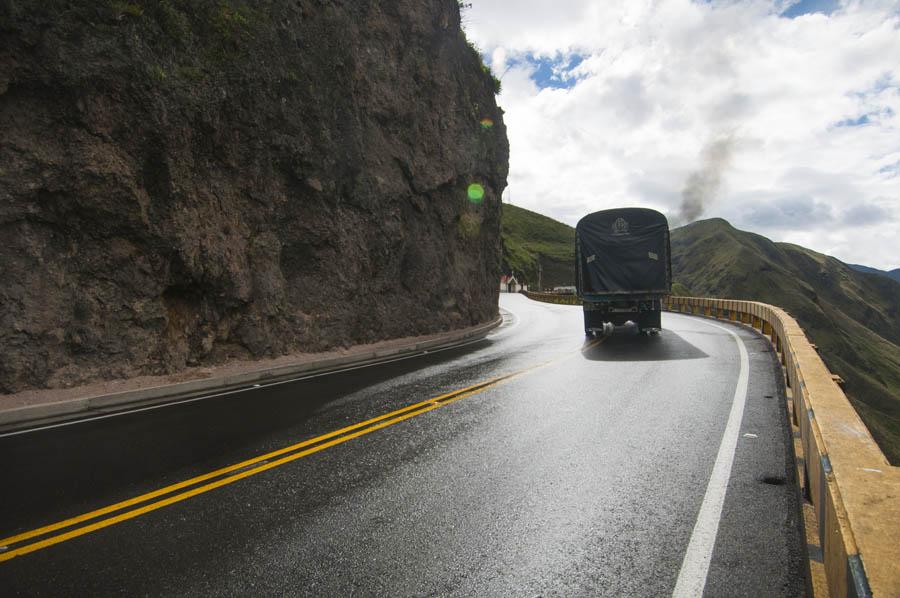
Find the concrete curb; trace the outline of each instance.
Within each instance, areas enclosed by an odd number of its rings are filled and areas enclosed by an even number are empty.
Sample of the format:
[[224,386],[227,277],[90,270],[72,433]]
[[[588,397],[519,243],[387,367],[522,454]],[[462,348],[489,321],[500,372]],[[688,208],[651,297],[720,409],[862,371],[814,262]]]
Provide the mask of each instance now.
[[340,356],[249,371],[231,375],[85,397],[0,411],[0,433],[10,432],[98,415],[126,411],[134,408],[166,404],[209,394],[216,394],[250,387],[281,382],[314,374],[334,373],[348,368],[376,364],[403,357],[410,357],[430,351],[449,348],[483,338],[502,323],[502,316],[488,323],[446,333],[440,337],[389,348],[383,348],[351,355]]

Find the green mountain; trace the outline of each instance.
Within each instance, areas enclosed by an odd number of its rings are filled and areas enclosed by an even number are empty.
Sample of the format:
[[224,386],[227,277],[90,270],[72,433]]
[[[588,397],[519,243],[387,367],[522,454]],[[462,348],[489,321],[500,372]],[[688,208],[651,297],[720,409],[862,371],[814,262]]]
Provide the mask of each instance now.
[[736,229],[723,219],[709,219],[672,230],[673,274],[677,281],[694,295],[763,301],[780,306],[797,319],[831,371],[845,379],[845,391],[890,460],[895,463],[900,462],[900,283],[889,278],[860,272],[834,258],[789,243],[775,243],[762,236]]
[[540,269],[540,285],[547,290],[556,286],[565,286],[574,285],[575,274],[574,265],[575,259],[574,255],[575,233],[573,228],[550,218],[510,204],[503,204],[501,219],[502,269],[504,274],[514,273],[519,281],[526,283],[533,289],[538,289]]

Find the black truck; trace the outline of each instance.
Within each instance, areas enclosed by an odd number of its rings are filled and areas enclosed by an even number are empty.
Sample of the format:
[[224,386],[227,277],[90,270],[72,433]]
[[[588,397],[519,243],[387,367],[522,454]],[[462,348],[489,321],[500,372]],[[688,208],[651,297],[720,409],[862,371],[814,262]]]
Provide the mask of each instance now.
[[672,281],[668,222],[664,215],[654,210],[641,208],[622,208],[599,211],[585,216],[576,224],[576,280],[577,294],[583,304],[585,334],[589,336],[610,334],[616,326],[621,326],[630,321],[644,334],[657,334],[661,328],[661,299],[671,293]]

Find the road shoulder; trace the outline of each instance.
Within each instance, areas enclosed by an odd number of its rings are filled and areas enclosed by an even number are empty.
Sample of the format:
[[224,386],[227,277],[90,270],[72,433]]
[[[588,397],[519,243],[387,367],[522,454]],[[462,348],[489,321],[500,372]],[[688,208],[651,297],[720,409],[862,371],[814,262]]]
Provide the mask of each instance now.
[[[732,469],[704,592],[704,596],[805,596],[808,588],[806,555],[800,498],[795,471],[791,430],[787,417],[785,390],[780,366],[766,339],[747,329],[737,329],[747,348],[751,360],[748,393]],[[744,587],[740,581],[750,579],[754,582],[752,587]]]

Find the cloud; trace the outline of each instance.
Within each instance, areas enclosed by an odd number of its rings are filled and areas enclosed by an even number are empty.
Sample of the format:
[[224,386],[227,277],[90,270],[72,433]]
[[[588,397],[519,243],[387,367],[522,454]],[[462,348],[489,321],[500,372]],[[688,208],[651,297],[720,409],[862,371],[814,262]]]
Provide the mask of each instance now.
[[745,215],[741,220],[753,226],[771,230],[783,229],[806,230],[817,228],[824,224],[830,224],[834,222],[831,206],[808,196],[782,197],[772,201],[759,203],[746,208]]
[[[689,199],[699,197],[703,217],[718,216],[775,239],[797,242],[848,261],[886,268],[899,266],[900,239],[892,230],[900,216],[900,116],[900,2],[883,0],[841,2],[640,0],[569,0],[563,4],[524,0],[512,6],[504,0],[478,0],[466,14],[467,35],[482,49],[504,85],[499,101],[504,109],[511,149],[508,200],[572,224],[583,214],[611,207],[636,204],[659,209],[674,219],[691,217]],[[710,162],[709,147],[725,136],[731,139],[721,163]],[[866,220],[865,209],[850,210],[868,197],[886,217]],[[865,239],[836,224],[842,219],[866,221]],[[801,217],[803,208],[811,210],[811,217]]]
[[618,118],[626,125],[633,128],[639,127],[646,122],[651,115],[655,105],[648,99],[642,75],[634,74],[628,76],[610,78],[607,82],[607,88],[600,99],[606,107],[611,107]]
[[[854,226],[870,226],[894,220],[894,218],[890,211],[878,204],[873,202],[860,202],[846,209],[843,213],[841,220],[844,224]],[[895,203],[900,200],[894,200]]]

